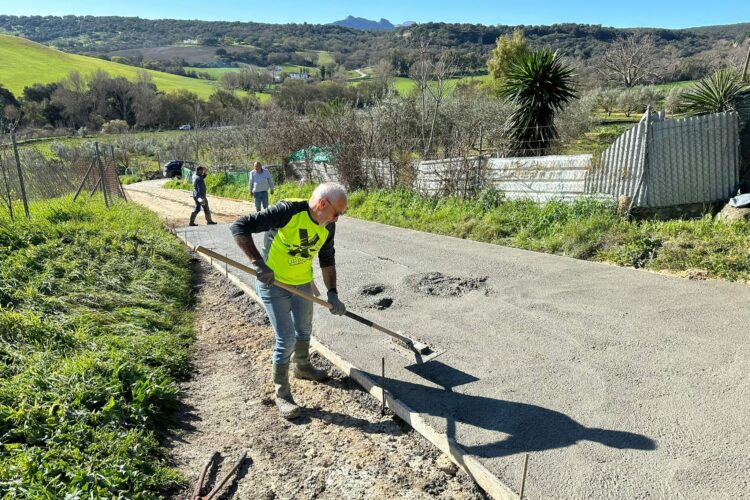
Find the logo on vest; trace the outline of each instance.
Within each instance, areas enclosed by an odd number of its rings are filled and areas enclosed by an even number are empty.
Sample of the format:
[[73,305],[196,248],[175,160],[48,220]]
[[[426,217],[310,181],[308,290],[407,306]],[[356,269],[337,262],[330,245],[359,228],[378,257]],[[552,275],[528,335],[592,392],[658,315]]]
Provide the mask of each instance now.
[[316,233],[312,239],[310,239],[307,229],[303,228],[299,229],[300,243],[298,246],[293,244],[287,245],[287,252],[292,258],[289,259],[290,263],[300,263],[311,258],[319,250],[316,247],[320,241],[320,236]]

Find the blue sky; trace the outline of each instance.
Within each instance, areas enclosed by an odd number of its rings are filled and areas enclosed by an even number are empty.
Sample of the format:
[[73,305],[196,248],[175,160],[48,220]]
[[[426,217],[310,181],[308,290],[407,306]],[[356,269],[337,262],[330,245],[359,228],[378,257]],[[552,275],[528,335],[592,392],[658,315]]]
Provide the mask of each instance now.
[[509,1],[469,0],[462,1],[386,0],[359,2],[336,0],[329,1],[299,0],[167,0],[129,0],[125,1],[97,0],[0,0],[0,14],[19,15],[60,15],[71,14],[136,16],[144,18],[164,18],[247,21],[278,23],[294,22],[327,23],[351,15],[373,19],[385,18],[394,23],[410,20],[419,22],[434,21],[478,23],[489,25],[500,24],[550,24],[564,22],[575,22],[620,27],[642,26],[672,28],[750,22],[750,0],[738,1],[659,0],[593,1],[513,0]]

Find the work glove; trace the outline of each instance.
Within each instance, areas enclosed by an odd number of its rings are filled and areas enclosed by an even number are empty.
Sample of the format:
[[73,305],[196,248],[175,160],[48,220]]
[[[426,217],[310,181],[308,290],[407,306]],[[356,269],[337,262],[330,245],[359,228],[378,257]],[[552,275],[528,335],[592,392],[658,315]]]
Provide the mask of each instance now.
[[335,315],[344,315],[346,312],[346,307],[343,302],[342,303],[338,297],[338,294],[334,291],[329,290],[327,293],[327,298],[328,302],[332,305],[330,312]]
[[257,279],[262,283],[268,286],[272,285],[274,281],[274,272],[266,264],[263,260],[257,260],[252,262],[253,267],[257,274]]
[[199,197],[198,199],[197,197],[197,202],[201,205],[205,206],[206,204],[206,200],[203,198]]
[[274,194],[274,190],[272,188],[270,191],[271,196],[272,195]]

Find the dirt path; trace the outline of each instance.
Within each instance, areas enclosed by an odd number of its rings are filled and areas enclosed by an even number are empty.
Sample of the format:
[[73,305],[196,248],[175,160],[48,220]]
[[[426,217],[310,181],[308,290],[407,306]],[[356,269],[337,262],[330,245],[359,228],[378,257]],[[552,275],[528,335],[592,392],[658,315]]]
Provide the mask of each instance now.
[[[335,376],[324,384],[295,380],[292,384],[297,402],[306,409],[304,418],[292,424],[279,417],[272,401],[273,388],[270,382],[270,358],[273,334],[264,311],[221,275],[196,259],[196,337],[193,347],[193,377],[180,385],[183,395],[179,416],[180,428],[169,440],[170,456],[189,480],[190,487],[173,498],[189,498],[200,471],[212,451],[219,451],[225,459],[212,478],[221,477],[245,450],[250,459],[240,472],[240,478],[223,498],[360,498],[438,498],[465,499],[486,498],[470,478],[401,420],[388,413],[382,417],[379,406],[350,379],[342,375],[315,354],[314,362],[329,369]],[[129,189],[131,198],[176,223],[187,220],[187,215],[176,217],[175,211],[185,211],[180,201],[158,198],[147,192]]]
[[[163,189],[162,186],[167,180],[161,180],[147,181],[123,186],[129,199],[145,206],[158,214],[167,222],[179,226],[187,224],[190,214],[194,207],[194,203],[189,193],[183,190]],[[208,198],[214,220],[221,223],[233,222],[237,217],[254,211],[254,205],[250,202],[210,196]],[[199,224],[205,224],[204,213],[200,213],[196,221]]]

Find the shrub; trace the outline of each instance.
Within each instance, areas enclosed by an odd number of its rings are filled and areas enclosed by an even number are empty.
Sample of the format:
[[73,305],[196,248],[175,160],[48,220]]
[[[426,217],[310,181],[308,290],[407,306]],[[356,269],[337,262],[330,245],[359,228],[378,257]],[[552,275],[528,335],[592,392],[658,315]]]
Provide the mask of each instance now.
[[112,120],[103,124],[101,132],[105,134],[118,134],[127,133],[129,130],[129,126],[127,122],[123,120]]

